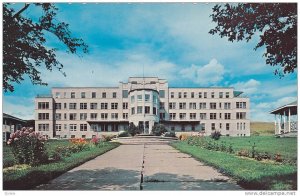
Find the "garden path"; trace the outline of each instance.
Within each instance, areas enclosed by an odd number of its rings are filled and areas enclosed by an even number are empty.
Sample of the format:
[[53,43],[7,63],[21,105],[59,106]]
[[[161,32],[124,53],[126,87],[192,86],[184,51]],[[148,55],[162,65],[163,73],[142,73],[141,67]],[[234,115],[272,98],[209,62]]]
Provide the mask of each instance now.
[[41,185],[35,188],[41,190],[237,190],[242,189],[232,179],[220,173],[215,169],[196,160],[189,155],[180,152],[167,144],[169,141],[163,141],[152,138],[141,138],[137,139],[127,139],[123,140],[122,145],[108,152],[69,171],[46,184]]

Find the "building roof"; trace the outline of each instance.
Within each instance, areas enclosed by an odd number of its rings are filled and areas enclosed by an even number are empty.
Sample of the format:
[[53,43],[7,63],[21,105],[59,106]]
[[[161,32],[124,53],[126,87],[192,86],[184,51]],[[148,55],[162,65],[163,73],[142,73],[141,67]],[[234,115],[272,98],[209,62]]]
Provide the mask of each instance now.
[[13,116],[5,113],[3,113],[3,119],[9,119],[17,121],[24,123],[26,123],[26,120],[23,120],[19,118]]
[[284,115],[284,113],[285,111],[287,116],[290,109],[291,115],[296,115],[297,113],[297,101],[294,101],[294,102],[281,106],[276,109],[271,111],[270,113],[273,114],[277,114]]

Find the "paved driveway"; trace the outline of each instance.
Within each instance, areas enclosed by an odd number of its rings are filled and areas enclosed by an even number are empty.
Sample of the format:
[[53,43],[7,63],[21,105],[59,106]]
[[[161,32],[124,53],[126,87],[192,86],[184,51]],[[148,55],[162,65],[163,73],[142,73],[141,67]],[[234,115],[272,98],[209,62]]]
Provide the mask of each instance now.
[[223,175],[211,167],[205,165],[186,154],[182,153],[168,145],[167,142],[136,142],[132,144],[128,143],[110,151],[69,171],[46,184],[36,187],[36,189],[49,190],[237,190],[241,188],[228,177]]

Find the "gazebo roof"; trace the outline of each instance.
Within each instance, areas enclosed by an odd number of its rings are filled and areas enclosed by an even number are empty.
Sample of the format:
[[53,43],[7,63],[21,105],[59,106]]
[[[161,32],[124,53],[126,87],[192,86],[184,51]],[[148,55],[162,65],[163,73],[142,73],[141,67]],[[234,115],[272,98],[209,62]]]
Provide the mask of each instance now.
[[277,114],[284,115],[284,111],[285,112],[287,116],[289,113],[289,109],[291,113],[291,115],[297,115],[297,101],[294,101],[294,102],[284,105],[270,112],[272,114]]

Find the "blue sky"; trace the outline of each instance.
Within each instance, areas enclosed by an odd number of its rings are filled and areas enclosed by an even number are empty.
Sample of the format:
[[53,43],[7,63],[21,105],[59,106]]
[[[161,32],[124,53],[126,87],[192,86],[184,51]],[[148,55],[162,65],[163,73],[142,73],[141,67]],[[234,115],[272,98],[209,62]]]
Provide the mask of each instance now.
[[[217,35],[211,35],[207,32],[216,25],[211,20],[210,16],[214,3],[130,3],[92,3],[84,4],[74,3],[70,4],[58,3],[58,20],[69,23],[72,34],[81,38],[89,45],[90,54],[86,54],[81,58],[75,55],[65,53],[64,48],[53,36],[48,36],[47,46],[60,49],[57,53],[58,58],[64,65],[64,70],[67,74],[67,78],[55,69],[51,72],[41,68],[42,75],[45,82],[48,82],[49,86],[33,86],[28,78],[21,85],[15,85],[14,93],[4,93],[3,102],[3,112],[27,119],[32,119],[34,115],[34,97],[38,94],[50,94],[51,87],[78,86],[117,86],[119,81],[126,81],[131,76],[142,76],[144,67],[145,76],[157,76],[168,80],[171,87],[194,87],[231,86],[238,90],[244,91],[245,95],[250,96],[251,106],[251,121],[273,121],[274,117],[267,112],[281,105],[289,103],[297,99],[297,73],[291,74],[281,79],[273,74],[274,68],[265,64],[265,60],[262,56],[265,48],[261,48],[256,51],[252,50],[258,41],[258,35],[249,42],[230,42],[225,38],[221,38]],[[24,14],[34,17],[39,13],[33,9],[29,9]]]

